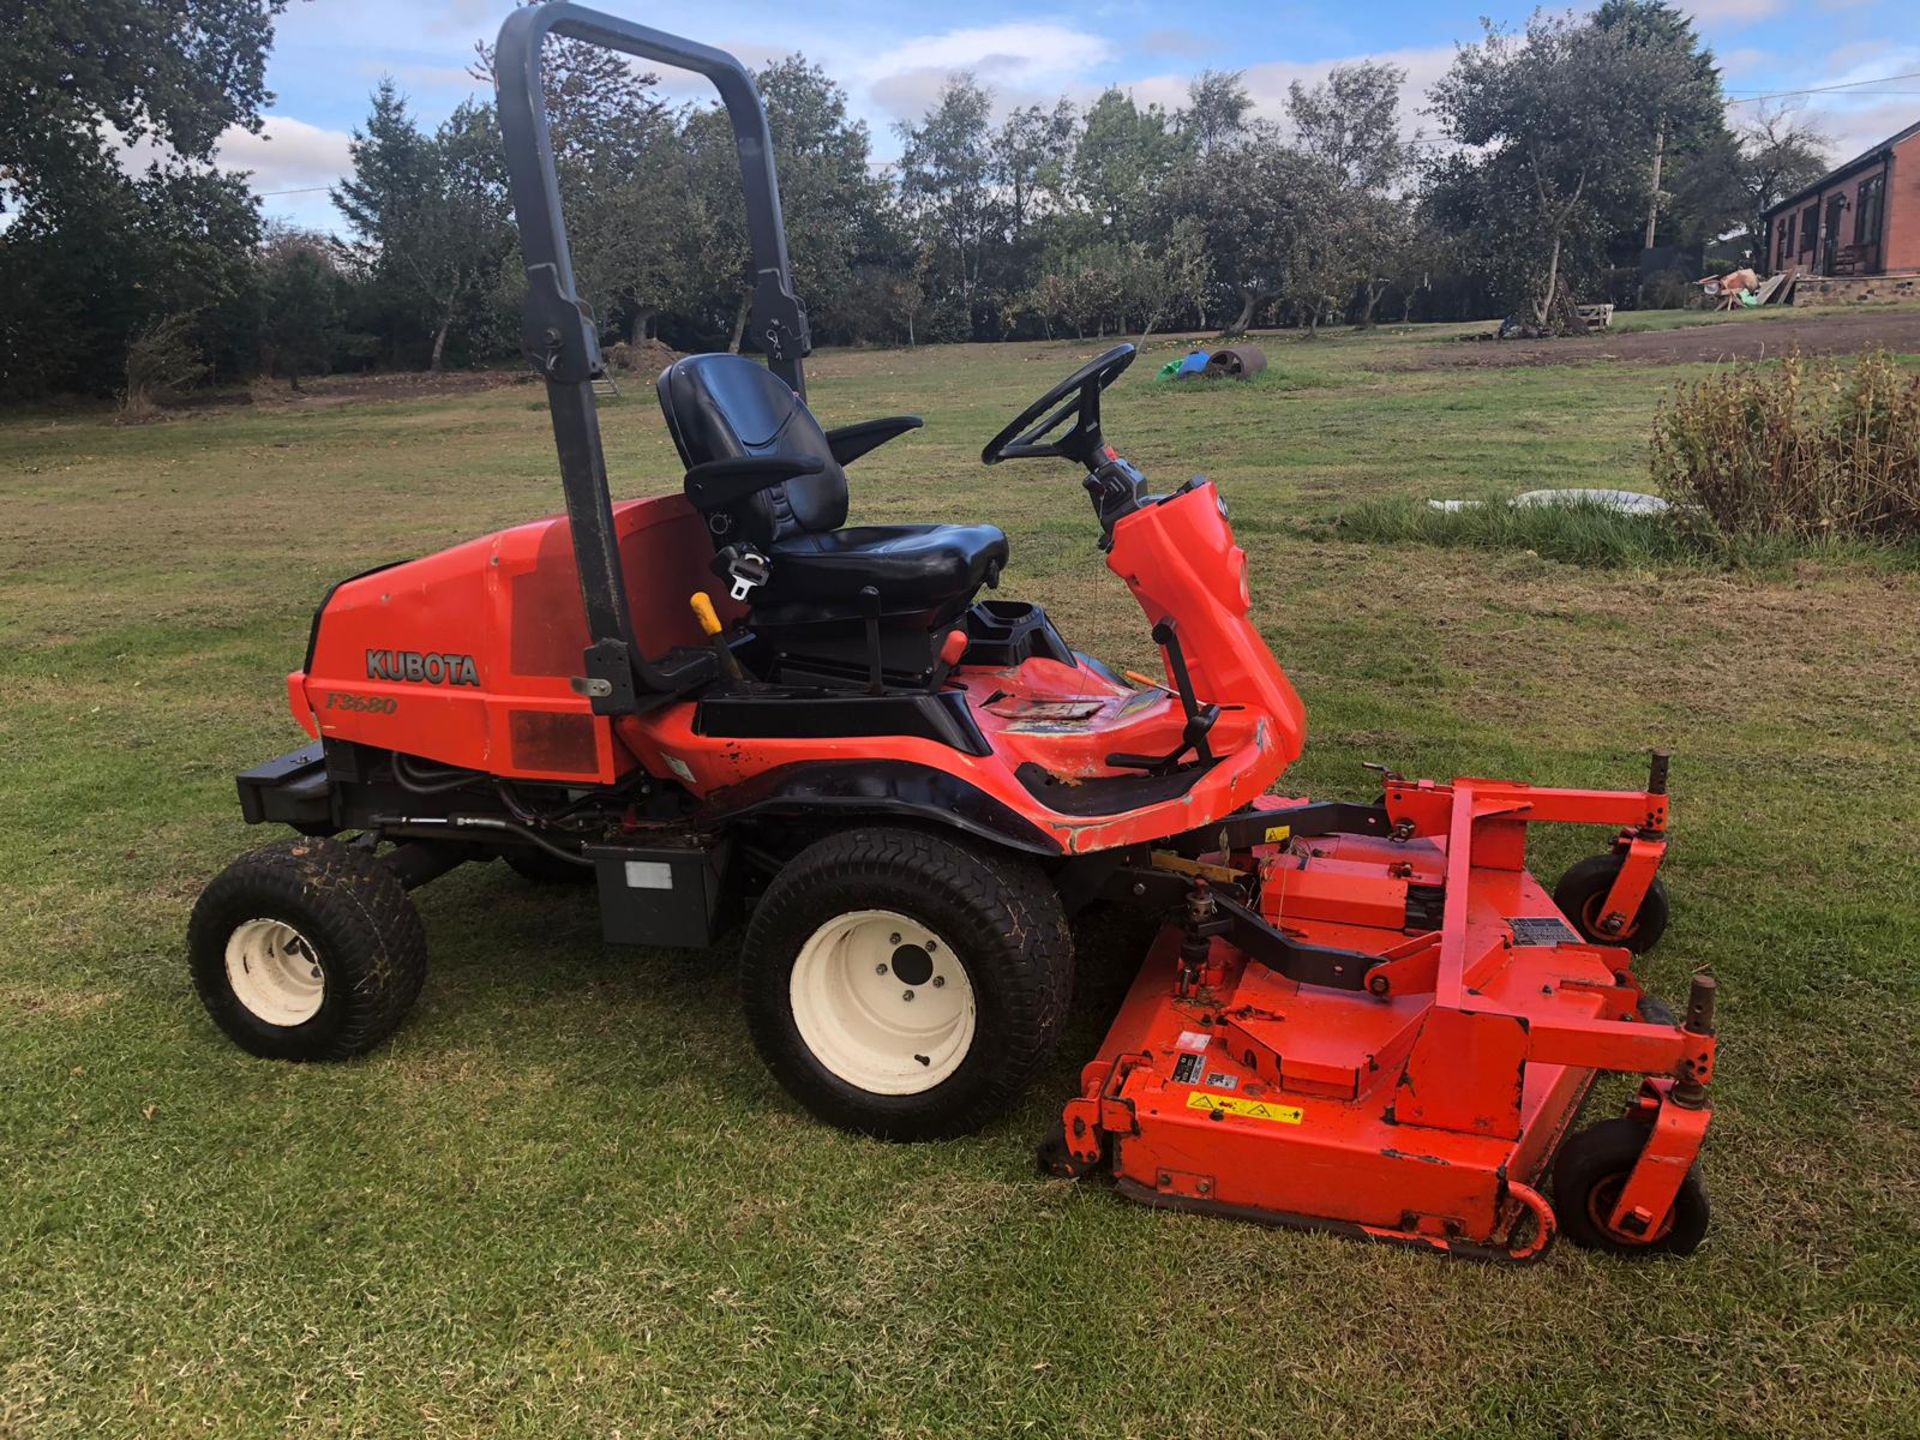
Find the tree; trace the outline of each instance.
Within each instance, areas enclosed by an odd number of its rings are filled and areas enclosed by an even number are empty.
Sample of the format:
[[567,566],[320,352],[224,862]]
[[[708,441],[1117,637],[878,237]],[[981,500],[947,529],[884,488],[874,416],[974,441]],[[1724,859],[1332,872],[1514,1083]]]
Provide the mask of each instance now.
[[[0,31],[0,216],[0,294],[0,390],[105,393],[121,388],[130,336],[165,334],[172,349],[183,343],[221,373],[244,361],[246,326],[233,324],[248,278],[260,219],[243,177],[220,173],[211,163],[215,142],[231,125],[257,131],[270,96],[264,87],[264,60],[283,0],[37,0],[8,6]],[[121,141],[151,140],[156,158],[135,174],[122,167]]]
[[1665,0],[1603,0],[1590,22],[1597,31],[1619,39],[1641,64],[1668,78],[1668,87],[1657,97],[1646,191],[1638,211],[1645,223],[1630,226],[1627,243],[1616,248],[1625,251],[1654,247],[1662,212],[1670,212],[1686,239],[1699,240],[1718,233],[1737,216],[1734,193],[1726,183],[1731,145],[1714,57],[1701,43],[1690,18]]
[[1606,240],[1647,196],[1657,136],[1684,97],[1698,92],[1691,56],[1639,43],[1635,30],[1540,13],[1519,37],[1491,25],[1481,43],[1465,48],[1431,94],[1433,108],[1449,138],[1466,149],[1443,164],[1438,182],[1449,193],[1439,211],[1466,237],[1503,298],[1530,306],[1537,323],[1559,327],[1571,323],[1572,286],[1593,276],[1604,261]]
[[300,390],[300,376],[325,374],[331,367],[341,328],[338,288],[341,280],[326,238],[309,232],[283,229],[270,234],[261,254],[261,318],[259,342],[261,364],[268,373],[288,380],[293,390]]
[[1141,110],[1128,94],[1112,87],[1100,95],[1086,112],[1071,163],[1071,186],[1076,198],[1097,225],[1116,234],[1133,234],[1142,229],[1153,212],[1159,193],[1182,150],[1166,112],[1156,105]]
[[1207,68],[1189,83],[1187,105],[1174,114],[1173,129],[1194,154],[1204,159],[1218,148],[1240,142],[1247,134],[1253,103],[1241,71],[1217,71]]
[[1035,104],[1010,112],[991,141],[991,177],[1006,197],[1006,216],[1013,243],[1018,245],[1045,208],[1056,210],[1064,203],[1068,169],[1076,140],[1077,118],[1072,102],[1062,97],[1050,110]]
[[1002,234],[1000,199],[994,186],[989,93],[964,72],[950,78],[920,124],[899,126],[903,147],[898,169],[901,206],[918,250],[923,254],[933,309],[952,317],[948,338],[964,338],[974,332],[986,256]]
[[[1343,308],[1347,298],[1357,292],[1361,298],[1361,326],[1371,326],[1376,305],[1387,284],[1393,251],[1406,239],[1405,206],[1395,193],[1412,170],[1413,148],[1400,134],[1399,97],[1406,73],[1392,65],[1366,62],[1335,66],[1323,82],[1310,88],[1297,81],[1290,86],[1288,108],[1300,150],[1323,166],[1335,195],[1318,213],[1324,227],[1307,251],[1314,261],[1301,271],[1316,277],[1329,309]],[[1308,314],[1317,317],[1321,301],[1315,298]]]
[[79,175],[110,167],[109,131],[129,141],[151,138],[185,163],[206,162],[221,132],[233,124],[258,132],[261,110],[272,98],[264,86],[265,57],[272,40],[274,20],[288,0],[36,0],[9,6],[0,33],[0,211],[41,203],[74,183]]
[[1287,111],[1296,132],[1296,143],[1304,152],[1334,167],[1345,185],[1365,194],[1383,194],[1404,179],[1411,163],[1412,147],[1401,137],[1399,125],[1399,92],[1405,81],[1405,71],[1391,65],[1369,61],[1333,66],[1326,80],[1310,88],[1296,80],[1290,84]]
[[382,80],[367,123],[350,145],[353,173],[333,191],[333,199],[357,239],[360,258],[383,298],[391,342],[426,340],[428,370],[444,367],[449,338],[463,321],[469,321],[491,291],[501,265],[514,248],[498,130],[492,107],[464,101],[432,137],[423,135],[389,80]]
[[1242,143],[1220,147],[1176,171],[1169,188],[1168,208],[1175,221],[1188,221],[1187,235],[1198,237],[1206,255],[1213,285],[1223,290],[1237,309],[1221,331],[1222,338],[1243,332],[1268,303],[1299,292],[1299,276],[1308,262],[1309,239],[1323,223],[1334,192],[1325,164],[1280,144],[1276,137],[1264,129]]
[[[685,147],[681,144],[676,111],[658,95],[659,75],[639,69],[620,53],[574,39],[550,34],[543,46],[541,75],[544,105],[562,194],[577,291],[605,325],[637,341],[649,333],[657,313],[677,301],[688,288],[695,243],[686,223],[692,210]],[[491,88],[496,82],[494,47],[481,42],[468,73]]]
[[1737,135],[1738,153],[1737,175],[1743,209],[1741,215],[1754,257],[1764,256],[1766,242],[1764,213],[1778,202],[1822,177],[1830,167],[1828,140],[1793,108],[1760,105],[1741,127]]

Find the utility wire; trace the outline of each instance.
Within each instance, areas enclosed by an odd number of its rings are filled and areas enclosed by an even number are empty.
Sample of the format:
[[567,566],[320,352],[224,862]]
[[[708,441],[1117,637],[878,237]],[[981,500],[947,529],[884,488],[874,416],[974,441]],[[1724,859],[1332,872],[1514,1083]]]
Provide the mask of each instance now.
[[1851,90],[1863,94],[1908,94],[1914,92],[1861,92],[1857,87],[1887,83],[1893,81],[1920,78],[1920,72],[1905,73],[1819,87],[1779,91],[1750,95],[1727,101],[1732,104],[1747,103],[1777,98]]

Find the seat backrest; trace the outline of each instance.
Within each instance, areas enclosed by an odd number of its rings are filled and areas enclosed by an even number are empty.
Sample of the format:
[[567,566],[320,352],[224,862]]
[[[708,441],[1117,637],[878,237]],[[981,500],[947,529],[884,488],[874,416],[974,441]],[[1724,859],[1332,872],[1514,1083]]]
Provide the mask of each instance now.
[[656,383],[663,413],[683,462],[689,467],[714,460],[767,455],[819,458],[825,469],[764,490],[708,518],[722,544],[744,539],[766,546],[797,532],[827,532],[843,526],[848,513],[848,489],[844,470],[834,459],[822,429],[798,395],[762,365],[733,353],[688,355],[663,372]]

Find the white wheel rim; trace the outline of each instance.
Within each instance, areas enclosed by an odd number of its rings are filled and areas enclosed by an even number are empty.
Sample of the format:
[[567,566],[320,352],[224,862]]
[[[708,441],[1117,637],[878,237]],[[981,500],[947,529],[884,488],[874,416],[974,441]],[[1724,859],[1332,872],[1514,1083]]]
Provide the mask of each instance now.
[[237,925],[230,935],[225,950],[226,974],[231,990],[241,1005],[259,1020],[275,1026],[288,1027],[304,1023],[318,1013],[325,999],[326,982],[314,948],[301,933],[281,920],[257,919]]
[[957,1070],[970,1051],[976,1024],[975,994],[963,963],[942,938],[910,917],[887,909],[847,912],[819,927],[801,948],[790,977],[790,1004],[799,1036],[816,1059],[835,1076],[869,1093],[890,1095],[919,1094],[939,1085]]

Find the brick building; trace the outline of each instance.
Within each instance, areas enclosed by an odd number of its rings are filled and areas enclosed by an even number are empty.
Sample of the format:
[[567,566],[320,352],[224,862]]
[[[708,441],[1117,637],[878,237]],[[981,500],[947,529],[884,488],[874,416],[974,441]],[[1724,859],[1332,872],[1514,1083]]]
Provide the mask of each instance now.
[[1920,122],[1916,122],[1776,204],[1766,212],[1768,272],[1794,270],[1805,276],[1862,277],[1920,276]]

